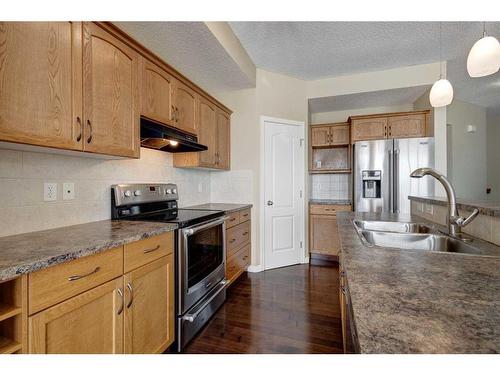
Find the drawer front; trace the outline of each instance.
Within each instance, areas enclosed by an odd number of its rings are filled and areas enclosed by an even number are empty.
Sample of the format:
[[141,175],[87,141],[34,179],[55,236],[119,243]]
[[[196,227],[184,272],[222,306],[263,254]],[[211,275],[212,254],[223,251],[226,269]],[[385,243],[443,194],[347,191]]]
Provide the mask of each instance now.
[[48,268],[29,274],[28,280],[29,310],[30,315],[104,283],[122,275],[123,273],[123,247],[121,246],[116,248],[102,252],[102,253],[82,258]]
[[250,235],[251,237],[250,228],[250,221],[247,221],[229,229],[226,233],[226,253],[227,251],[226,257],[229,258],[241,248],[241,246],[249,242],[250,242]]
[[238,212],[234,212],[227,215],[229,216],[228,219],[226,221],[226,229],[232,228],[240,223],[240,213]]
[[173,253],[174,249],[174,233],[173,231],[128,244],[124,246],[124,265],[125,273],[144,265],[169,254]]
[[230,280],[238,273],[243,270],[249,265],[250,261],[250,243],[242,248],[228,260],[226,270],[226,279]]
[[246,210],[239,211],[240,224],[246,221],[249,221],[251,217],[251,213],[250,209],[244,209]]
[[336,215],[336,212],[341,211],[351,211],[351,206],[349,205],[327,205],[315,204],[311,204],[310,207],[310,214],[321,215]]

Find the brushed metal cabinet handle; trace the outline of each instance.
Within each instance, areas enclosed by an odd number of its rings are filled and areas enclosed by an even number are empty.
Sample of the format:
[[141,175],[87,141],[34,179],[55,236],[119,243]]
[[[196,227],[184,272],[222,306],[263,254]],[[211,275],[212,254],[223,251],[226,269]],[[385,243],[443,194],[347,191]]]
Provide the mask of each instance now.
[[156,251],[157,250],[160,248],[160,245],[158,245],[154,248],[146,249],[142,252],[145,254]]
[[230,219],[231,222],[236,220],[236,218],[234,217]]
[[127,285],[126,285],[129,290],[130,294],[130,299],[126,307],[127,307],[128,310],[131,306],[132,305],[134,296],[133,295],[133,288],[130,282],[128,282]]
[[248,232],[247,231],[245,232],[243,232],[242,235],[245,235],[243,236],[248,235]]
[[87,140],[87,143],[91,143],[93,136],[93,128],[90,120],[87,120],[87,124],[90,130],[90,134]]
[[76,119],[78,126],[79,124],[80,131],[79,135],[76,137],[76,141],[79,142],[81,141],[83,132],[83,128],[81,120],[79,116],[77,116]]
[[68,280],[69,281],[74,281],[79,280],[83,278],[87,277],[100,271],[100,267],[98,266],[92,271],[86,274],[82,275],[74,275],[69,277]]
[[118,287],[117,292],[121,298],[121,305],[117,313],[117,315],[119,315],[123,312],[124,308],[124,294],[121,288],[119,288]]
[[171,114],[172,112],[171,119],[174,121],[176,121],[176,113],[174,105],[171,105]]
[[228,242],[233,243],[237,240],[233,238],[234,239],[232,239]]

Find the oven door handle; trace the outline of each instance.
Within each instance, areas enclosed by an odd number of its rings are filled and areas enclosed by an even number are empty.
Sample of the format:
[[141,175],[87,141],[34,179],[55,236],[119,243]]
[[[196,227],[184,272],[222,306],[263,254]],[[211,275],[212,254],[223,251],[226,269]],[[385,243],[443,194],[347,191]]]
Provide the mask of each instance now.
[[216,298],[223,289],[228,282],[228,280],[224,279],[218,283],[220,288],[216,293],[213,293],[213,295],[201,305],[199,309],[193,313],[189,314],[185,314],[182,318],[182,320],[188,321],[190,322],[194,322],[198,316],[213,299]]
[[225,222],[229,217],[230,216],[224,216],[222,217],[200,225],[194,226],[190,228],[183,229],[183,232],[185,236],[189,236],[194,234],[202,230],[219,225]]

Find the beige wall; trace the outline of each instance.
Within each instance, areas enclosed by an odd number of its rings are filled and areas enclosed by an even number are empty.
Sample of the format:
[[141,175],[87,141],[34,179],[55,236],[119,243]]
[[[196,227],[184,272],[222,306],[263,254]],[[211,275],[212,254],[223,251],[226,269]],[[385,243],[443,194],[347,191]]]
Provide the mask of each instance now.
[[[0,150],[0,232],[0,236],[10,235],[101,220],[109,219],[111,214],[110,185],[118,183],[143,182],[177,183],[179,187],[179,205],[184,206],[208,202],[210,195],[210,172],[185,170],[172,167],[172,154],[141,148],[141,159],[107,160],[76,156],[66,156],[53,154],[5,150]],[[58,200],[51,202],[43,201],[43,182],[58,182]],[[62,186],[64,182],[75,182],[75,200],[62,201]],[[202,191],[198,191],[199,186]]]
[[500,129],[500,116],[487,115],[487,185],[492,189],[491,194],[488,195],[488,200],[500,202]]
[[[451,150],[451,163],[448,164],[451,169],[448,173],[454,186],[457,197],[471,199],[486,199],[487,173],[487,141],[486,110],[482,107],[455,99],[447,108],[447,123],[450,128],[448,130],[449,137],[447,141],[452,143],[449,146],[449,153]],[[472,133],[468,133],[466,129],[468,125],[472,125],[476,127],[476,132]]]
[[311,124],[316,124],[336,122],[346,122],[349,116],[362,115],[373,114],[397,112],[413,111],[413,106],[412,102],[407,104],[398,105],[390,106],[382,106],[378,107],[364,108],[345,110],[328,112],[324,112],[311,114]]

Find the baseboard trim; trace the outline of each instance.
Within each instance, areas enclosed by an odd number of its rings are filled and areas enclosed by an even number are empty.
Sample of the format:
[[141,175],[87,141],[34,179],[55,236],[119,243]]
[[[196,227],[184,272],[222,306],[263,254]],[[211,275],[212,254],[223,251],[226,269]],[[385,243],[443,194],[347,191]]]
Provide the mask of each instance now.
[[247,270],[247,272],[253,273],[257,273],[263,271],[263,269],[262,265],[250,265]]
[[339,257],[334,255],[318,254],[311,253],[310,256],[310,264],[314,266],[333,266],[337,265],[339,261]]

